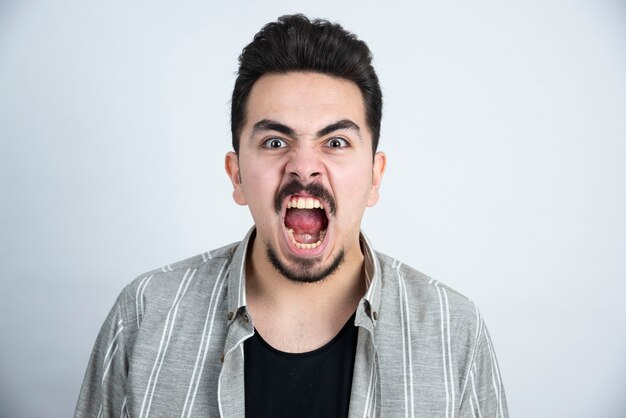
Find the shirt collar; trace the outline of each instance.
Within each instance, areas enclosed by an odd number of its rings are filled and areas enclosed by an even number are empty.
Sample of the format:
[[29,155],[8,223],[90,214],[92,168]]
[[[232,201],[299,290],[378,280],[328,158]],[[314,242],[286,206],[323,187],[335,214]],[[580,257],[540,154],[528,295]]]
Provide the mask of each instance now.
[[361,247],[364,253],[365,267],[366,292],[360,304],[364,306],[366,315],[375,323],[378,317],[378,312],[380,307],[382,278],[382,270],[377,256],[369,240],[361,230],[360,237]]
[[[366,292],[358,307],[356,324],[358,325],[363,312],[374,324],[377,319],[381,296],[381,267],[372,245],[363,232],[361,230],[360,235],[360,240],[361,248],[364,253]],[[233,255],[229,271],[228,304],[229,310],[229,320],[232,321],[239,310],[246,307],[245,263],[249,245],[257,229],[253,226],[248,232],[244,238],[237,247]]]

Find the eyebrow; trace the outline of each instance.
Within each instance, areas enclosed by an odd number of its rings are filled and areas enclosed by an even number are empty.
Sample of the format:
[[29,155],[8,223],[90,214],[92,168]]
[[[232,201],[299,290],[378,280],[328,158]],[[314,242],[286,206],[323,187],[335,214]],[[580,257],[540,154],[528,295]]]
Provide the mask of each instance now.
[[337,122],[331,124],[323,128],[317,132],[317,137],[321,137],[338,130],[342,130],[346,129],[355,131],[360,137],[360,127],[355,123],[348,119],[344,119]]
[[285,135],[291,136],[295,136],[295,131],[291,128],[281,123],[272,120],[264,119],[255,123],[253,126],[252,132],[252,136],[264,131],[268,131],[271,130],[279,132]]
[[[296,134],[292,128],[277,121],[267,119],[263,119],[253,125],[252,136],[264,131],[268,131],[270,130],[279,132],[285,135],[294,137]],[[316,133],[317,137],[325,136],[335,131],[347,129],[355,131],[360,136],[360,127],[352,121],[348,119],[344,119],[333,123],[321,129]]]

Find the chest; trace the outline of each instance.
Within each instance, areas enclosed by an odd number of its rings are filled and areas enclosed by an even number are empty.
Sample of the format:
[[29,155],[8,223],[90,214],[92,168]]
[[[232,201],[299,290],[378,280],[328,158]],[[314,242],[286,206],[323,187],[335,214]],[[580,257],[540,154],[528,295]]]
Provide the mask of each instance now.
[[304,353],[285,353],[273,348],[257,333],[244,342],[245,406],[246,416],[265,417],[282,417],[305,416],[309,417],[348,416],[358,331],[349,320],[346,325],[332,340],[320,348]]

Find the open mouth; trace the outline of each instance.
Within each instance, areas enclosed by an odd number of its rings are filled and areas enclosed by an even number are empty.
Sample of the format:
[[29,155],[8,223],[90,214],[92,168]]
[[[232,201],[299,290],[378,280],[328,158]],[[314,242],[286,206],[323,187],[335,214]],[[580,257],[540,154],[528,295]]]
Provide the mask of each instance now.
[[326,235],[328,224],[328,218],[322,201],[315,197],[309,196],[297,196],[288,197],[287,207],[284,218],[284,224],[291,242],[296,248],[301,249],[309,250],[318,248],[322,243]]

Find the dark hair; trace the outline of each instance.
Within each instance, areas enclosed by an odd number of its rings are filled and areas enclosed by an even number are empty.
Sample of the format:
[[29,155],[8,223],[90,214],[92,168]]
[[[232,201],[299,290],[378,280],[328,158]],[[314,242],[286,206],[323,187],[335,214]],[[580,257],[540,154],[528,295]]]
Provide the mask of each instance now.
[[255,36],[252,42],[244,48],[239,58],[239,69],[233,92],[231,106],[231,120],[232,142],[235,152],[239,152],[239,138],[245,121],[247,100],[253,85],[262,75],[269,73],[283,73],[295,71],[312,71],[339,77],[356,83],[363,96],[366,112],[366,120],[372,135],[372,150],[376,151],[380,134],[380,128],[382,113],[382,94],[377,76],[372,65],[372,55],[366,43],[339,25],[325,20],[318,19],[311,21],[302,14],[281,16],[277,21],[265,25]]

